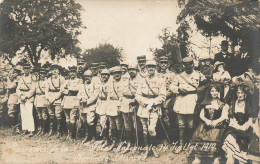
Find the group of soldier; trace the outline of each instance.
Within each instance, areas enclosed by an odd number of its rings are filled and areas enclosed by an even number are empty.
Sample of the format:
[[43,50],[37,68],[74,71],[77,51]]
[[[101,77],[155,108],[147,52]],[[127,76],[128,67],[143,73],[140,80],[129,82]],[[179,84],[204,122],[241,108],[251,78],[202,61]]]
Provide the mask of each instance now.
[[[250,69],[238,76],[232,78],[228,71],[218,68],[227,64],[216,54],[214,64],[212,59],[208,58],[203,59],[203,65],[200,66],[199,70],[194,70],[193,57],[185,57],[182,61],[184,72],[178,73],[169,70],[169,62],[168,57],[164,56],[160,57],[158,64],[153,60],[146,60],[146,56],[138,56],[137,59],[138,64],[128,64],[123,62],[118,66],[107,69],[105,62],[97,63],[92,63],[89,69],[83,71],[76,66],[69,67],[69,73],[62,76],[60,65],[52,64],[49,68],[41,67],[36,78],[30,73],[32,66],[28,63],[23,63],[23,73],[14,71],[11,76],[8,77],[5,83],[1,77],[1,121],[5,120],[3,111],[7,110],[9,126],[18,131],[21,124],[22,134],[30,137],[43,135],[51,137],[55,135],[59,138],[66,133],[68,141],[73,141],[80,131],[84,131],[84,139],[81,143],[95,143],[100,145],[106,151],[110,151],[117,147],[118,152],[123,146],[127,147],[120,153],[128,153],[133,145],[147,147],[158,144],[158,138],[162,137],[170,143],[178,140],[178,144],[182,145],[190,140],[199,117],[200,103],[205,96],[205,86],[213,81],[217,81],[223,84],[223,90],[226,91],[226,86],[230,86],[231,81],[237,81],[246,79],[244,75],[252,79],[254,74]],[[151,151],[155,157],[159,156],[157,150],[147,148],[143,154],[147,158]],[[230,99],[229,94],[224,93],[225,102],[229,103]],[[233,70],[228,63],[228,70]],[[37,110],[37,116],[34,115],[34,110]]]

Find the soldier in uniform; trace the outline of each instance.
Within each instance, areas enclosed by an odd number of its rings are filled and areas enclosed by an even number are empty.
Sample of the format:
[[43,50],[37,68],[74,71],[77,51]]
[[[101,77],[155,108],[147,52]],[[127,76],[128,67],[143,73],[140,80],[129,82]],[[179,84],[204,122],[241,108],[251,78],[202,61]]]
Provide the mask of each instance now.
[[11,126],[12,127],[18,124],[18,120],[19,110],[20,109],[19,107],[18,96],[16,92],[16,90],[18,82],[18,72],[16,71],[14,71],[12,75],[8,78],[7,84],[8,94],[8,103],[7,101],[8,109],[8,113],[9,119]]
[[122,74],[121,76],[122,80],[127,81],[128,81],[128,80],[130,77],[128,71],[128,64],[126,62],[122,62],[120,63]]
[[[150,136],[149,138],[150,144],[155,144],[156,130],[156,125],[159,118],[160,120],[161,114],[161,107],[166,98],[166,86],[165,81],[162,77],[156,76],[155,77],[156,71],[156,62],[154,61],[147,61],[146,65],[147,71],[147,77],[141,79],[139,84],[135,95],[136,99],[139,104],[138,112],[137,114],[140,118],[142,123],[143,131],[144,144],[146,148],[145,155],[144,153],[144,158],[147,158],[150,152],[148,146],[149,148],[148,136]],[[155,157],[159,157],[159,156],[155,149],[151,149]]]
[[52,76],[47,79],[47,86],[45,92],[45,94],[47,102],[47,106],[50,119],[50,123],[49,125],[50,127],[49,136],[52,136],[54,133],[54,128],[55,116],[57,120],[57,136],[59,137],[61,134],[62,129],[61,128],[61,123],[62,119],[61,115],[62,111],[61,106],[61,101],[62,91],[61,87],[64,86],[65,82],[65,78],[60,75],[60,66],[56,64],[53,64],[51,67],[51,72]]
[[77,95],[79,91],[80,87],[82,83],[81,79],[77,78],[77,68],[76,66],[72,66],[70,67],[69,68],[69,79],[65,81],[64,85],[62,88],[64,96],[63,100],[61,105],[65,115],[66,119],[66,125],[68,130],[68,134],[67,139],[71,140],[70,141],[74,139],[74,136],[76,128],[76,119],[79,106],[79,101]]
[[124,123],[127,146],[124,152],[121,152],[124,154],[128,152],[129,152],[131,146],[133,146],[134,140],[134,135],[133,137],[134,131],[133,131],[135,127],[136,132],[136,137],[138,137],[136,142],[140,141],[141,129],[141,123],[139,118],[137,121],[137,114],[138,104],[136,100],[135,99],[135,95],[138,85],[141,79],[137,77],[137,73],[138,69],[137,65],[131,64],[133,65],[129,65],[128,70],[130,77],[124,84],[125,84],[123,92],[123,96],[120,101],[121,102],[121,106],[120,110],[122,113],[122,115]]
[[114,66],[116,67],[111,68],[111,74],[113,77],[113,81],[112,79],[109,83],[109,89],[107,97],[108,101],[107,99],[109,105],[106,110],[106,115],[108,115],[110,126],[110,137],[112,141],[112,144],[107,149],[107,151],[109,151],[118,146],[119,150],[118,148],[119,151],[122,145],[120,144],[119,144],[123,134],[122,127],[123,129],[123,122],[122,118],[120,114],[120,100],[123,96],[124,82],[121,78],[121,68],[118,66]]
[[8,94],[7,92],[6,83],[3,79],[3,77],[1,73],[0,75],[0,127],[3,128],[5,127],[5,122],[6,120],[5,115],[7,107]]
[[[177,113],[177,116],[179,128],[179,139],[180,147],[182,148],[183,145],[185,141],[184,138],[185,136],[187,142],[189,141],[193,133],[194,125],[194,116],[195,108],[197,100],[197,93],[196,91],[201,81],[205,80],[205,79],[204,75],[199,72],[194,70],[193,59],[190,57],[185,57],[183,60],[184,67],[185,71],[179,74],[178,73],[170,86],[170,90],[174,93],[177,94],[176,100],[173,109],[173,111]],[[177,149],[176,153],[179,153],[182,149]],[[185,128],[188,128],[186,134],[185,132]]]
[[20,104],[21,117],[22,125],[22,130],[24,130],[24,134],[26,134],[28,130],[30,132],[29,136],[32,137],[35,130],[35,127],[33,113],[33,106],[35,90],[35,84],[30,73],[30,69],[31,67],[29,63],[26,63],[23,65],[24,75],[19,79],[17,89],[16,87],[16,92],[18,96],[18,101]]
[[46,97],[45,96],[45,92],[47,85],[47,80],[46,75],[47,73],[45,69],[40,67],[39,78],[36,83],[36,94],[34,104],[36,108],[37,113],[39,122],[39,127],[37,135],[41,135],[45,134],[46,130],[48,114],[47,105]]
[[205,64],[201,66],[200,71],[207,79],[209,81],[212,77],[214,69],[214,66],[211,64],[212,58],[208,57],[204,58],[202,60],[204,63]]
[[174,132],[176,132],[176,128],[174,129],[172,124],[173,114],[170,108],[172,108],[174,103],[174,96],[173,92],[169,89],[171,83],[175,77],[177,75],[173,72],[169,71],[168,66],[169,66],[169,62],[168,57],[164,56],[160,57],[160,71],[159,76],[163,78],[165,80],[166,88],[166,100],[163,102],[162,107],[162,118],[166,127],[167,132],[166,136],[171,144],[173,138],[173,136],[175,140]]
[[81,89],[78,94],[78,98],[80,102],[81,117],[83,121],[83,125],[85,130],[85,139],[81,142],[84,143],[95,137],[95,129],[94,122],[95,116],[96,102],[98,97],[99,91],[99,86],[95,86],[92,81],[92,72],[89,70],[88,70],[84,72],[84,82],[80,87]]
[[146,56],[144,55],[142,56],[137,56],[137,58],[139,69],[139,74],[137,74],[143,78],[145,78],[147,76],[146,63]]
[[109,104],[108,103],[107,98],[108,100],[109,84],[110,72],[108,69],[104,69],[101,73],[101,83],[98,88],[99,88],[99,91],[96,106],[96,113],[98,116],[97,130],[100,134],[98,135],[102,136],[102,142],[101,140],[102,148],[107,147],[109,139],[108,132],[108,117],[106,114],[106,110]]
[[99,70],[98,65],[99,67],[99,63],[93,63],[91,64],[91,68],[92,76],[93,74],[92,80],[95,85],[97,84],[98,86],[101,82],[100,79]]

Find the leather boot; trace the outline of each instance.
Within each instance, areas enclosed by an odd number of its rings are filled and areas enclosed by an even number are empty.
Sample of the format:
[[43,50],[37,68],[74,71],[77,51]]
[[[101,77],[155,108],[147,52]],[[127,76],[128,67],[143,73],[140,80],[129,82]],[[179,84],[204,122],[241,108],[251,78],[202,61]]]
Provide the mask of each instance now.
[[46,131],[46,124],[47,120],[42,120],[41,125],[42,123],[42,131],[40,135],[44,135]]
[[[156,148],[157,147],[153,147],[152,151],[155,158],[158,158],[159,157],[159,153],[157,152]],[[151,142],[150,143],[154,146],[155,146],[156,141],[156,137],[154,136],[150,136],[150,140]]]
[[74,139],[74,135],[72,134],[75,134],[75,130],[76,126],[75,125],[77,124],[73,123],[70,123],[70,136],[69,134],[70,138],[69,136],[70,141],[73,141]]
[[144,154],[143,155],[143,159],[147,159],[149,155],[149,151],[150,153],[149,148],[148,135],[147,134],[143,134],[144,146],[146,149]]
[[127,130],[125,131],[126,137],[126,139],[127,145],[125,149],[122,153],[122,154],[126,154],[126,153],[130,152],[130,148],[132,147],[133,141],[133,134],[132,130]]
[[67,138],[69,141],[71,131],[70,130],[70,122],[66,122],[67,134],[66,140]]
[[85,137],[83,141],[82,140],[82,144],[83,144],[89,141],[90,140],[89,131],[90,133],[89,129],[89,125],[88,127],[87,123],[84,123],[85,131]]
[[116,129],[111,129],[111,140],[112,142],[110,146],[109,145],[105,151],[111,151],[116,145]]
[[61,124],[61,119],[57,119],[57,136],[56,134],[57,138],[60,138],[62,136],[62,132],[61,129],[62,131]]
[[103,138],[102,139],[103,141],[102,148],[105,148],[109,143],[108,144],[109,139],[108,132],[108,128],[107,128],[105,129],[104,130],[102,136]]
[[49,136],[55,135],[54,134],[54,118],[50,118],[49,129]]
[[184,144],[184,140],[185,128],[180,128],[179,131],[179,144],[180,144],[178,149],[173,151],[175,152],[173,153],[180,154],[178,153],[182,152],[182,148]]
[[38,126],[38,130],[36,136],[39,136],[42,132],[42,119],[39,119],[39,120],[38,124],[39,122]]

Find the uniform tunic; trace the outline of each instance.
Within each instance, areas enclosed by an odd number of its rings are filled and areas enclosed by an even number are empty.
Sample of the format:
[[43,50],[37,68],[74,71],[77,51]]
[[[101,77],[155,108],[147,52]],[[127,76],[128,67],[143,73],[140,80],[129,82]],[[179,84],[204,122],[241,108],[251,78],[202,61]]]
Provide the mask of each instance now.
[[35,103],[34,101],[35,107],[46,107],[47,102],[45,94],[45,91],[48,84],[47,85],[47,81],[45,78],[44,80],[40,80],[36,82],[36,90]]
[[166,99],[163,103],[163,107],[166,108],[170,107],[169,106],[169,105],[173,105],[174,98],[173,97],[172,90],[171,92],[169,88],[170,86],[170,85],[174,79],[176,75],[175,73],[168,70],[167,69],[165,73],[160,73],[157,75],[161,77],[165,80],[166,88]]
[[133,112],[133,110],[137,107],[137,103],[135,99],[135,95],[138,85],[140,81],[140,77],[136,77],[133,79],[129,78],[124,84],[125,84],[123,92],[123,97],[121,99],[120,111],[124,113],[128,113]]
[[56,99],[55,100],[53,104],[54,105],[60,105],[61,103],[61,97],[62,93],[61,86],[63,86],[65,83],[65,78],[59,75],[58,74],[57,78],[56,78],[52,76],[49,79],[48,77],[46,90],[45,92],[46,98],[48,100]]
[[96,113],[100,115],[105,115],[106,113],[107,108],[109,104],[107,100],[108,98],[108,96],[107,96],[110,89],[109,88],[110,85],[108,84],[111,82],[107,82],[105,83],[101,83],[99,86],[100,93],[99,91],[98,96],[98,97],[96,105]]
[[70,79],[66,80],[64,86],[62,87],[64,95],[64,97],[61,106],[65,109],[69,109],[78,108],[79,106],[79,100],[77,96],[78,93],[80,88],[82,85],[82,81],[80,79],[76,78],[74,79]]
[[[177,75],[170,86],[170,90],[172,90],[172,92],[178,94],[176,98],[176,100],[173,109],[176,113],[183,114],[194,114],[194,110],[196,105],[197,100],[197,96],[196,91],[199,85],[200,81],[204,80],[206,78],[201,73],[197,71],[194,71],[190,74],[185,73],[187,72],[183,72],[179,75]],[[179,94],[178,89],[180,88],[184,88],[188,91],[191,91],[191,93],[186,95],[183,95]],[[187,81],[187,82],[183,79],[184,77]]]
[[85,104],[84,102],[82,107],[83,109],[82,113],[87,113],[87,114],[91,112],[95,112],[96,108],[96,102],[98,97],[99,91],[99,86],[95,86],[92,81],[90,84],[85,83],[80,85],[80,89],[78,94],[77,96],[80,101],[83,99],[87,100]]
[[8,99],[8,103],[7,103],[8,105],[15,104],[19,104],[18,101],[18,96],[16,92],[17,85],[18,81],[16,80],[12,81],[8,80],[7,85],[8,92],[9,96]]
[[[165,81],[163,78],[156,76],[151,77],[153,78],[143,78],[141,79],[136,92],[136,100],[138,101],[139,105],[137,116],[144,118],[149,118],[150,113],[149,110],[151,110],[147,108],[147,104],[149,103],[153,103],[154,104],[152,110],[152,112],[160,112],[161,110],[161,105],[166,98],[166,88]],[[147,85],[148,82],[149,86]],[[152,88],[153,92],[151,90]],[[147,83],[146,82],[147,79]],[[150,85],[150,89],[149,87]]]
[[122,79],[119,81],[111,80],[111,82],[109,84],[108,101],[109,106],[107,108],[106,114],[110,116],[118,116],[119,112],[121,107],[120,100],[123,96],[123,92],[125,84],[125,80],[124,82]]

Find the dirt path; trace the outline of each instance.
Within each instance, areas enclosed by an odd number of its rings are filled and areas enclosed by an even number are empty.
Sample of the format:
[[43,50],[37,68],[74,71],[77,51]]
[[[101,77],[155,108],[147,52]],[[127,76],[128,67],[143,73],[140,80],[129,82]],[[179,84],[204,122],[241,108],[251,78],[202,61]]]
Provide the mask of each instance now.
[[110,152],[99,151],[97,146],[91,145],[83,145],[79,144],[81,140],[76,140],[73,142],[68,142],[64,137],[59,140],[54,137],[49,140],[48,141],[46,136],[29,138],[28,136],[12,135],[10,130],[0,130],[0,163],[173,163],[177,164],[182,163],[188,163],[187,158],[187,152],[182,152],[184,153],[178,155],[171,153],[171,151],[167,149],[161,149],[159,158],[150,157],[144,161],[142,158],[141,153],[133,152],[123,155],[114,151]]

